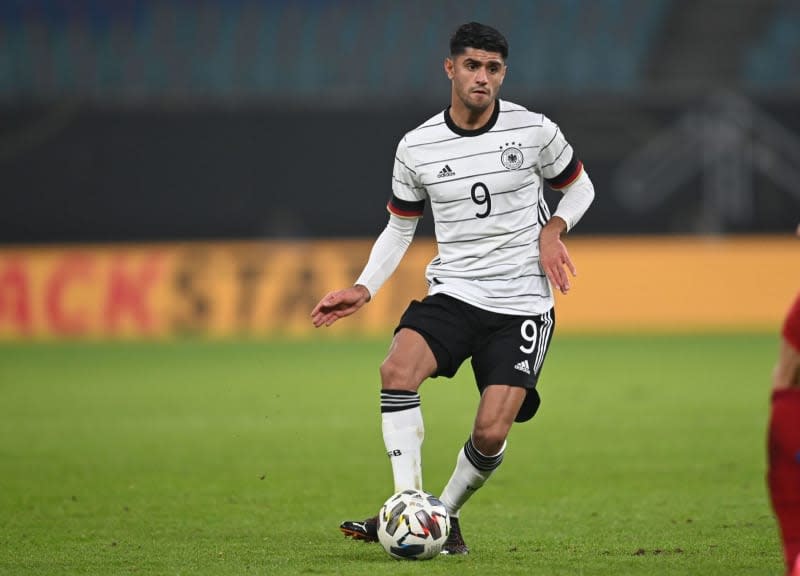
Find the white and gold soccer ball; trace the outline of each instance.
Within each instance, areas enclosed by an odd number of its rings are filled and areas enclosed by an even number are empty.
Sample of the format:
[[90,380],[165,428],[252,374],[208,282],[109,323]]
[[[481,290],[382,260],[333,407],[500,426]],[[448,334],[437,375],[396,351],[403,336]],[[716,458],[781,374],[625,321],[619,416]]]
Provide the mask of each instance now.
[[410,489],[393,494],[383,505],[378,516],[378,538],[383,547],[389,555],[397,559],[420,560],[430,559],[440,554],[441,550],[449,535],[450,529],[450,518],[444,505],[439,499],[424,491]]

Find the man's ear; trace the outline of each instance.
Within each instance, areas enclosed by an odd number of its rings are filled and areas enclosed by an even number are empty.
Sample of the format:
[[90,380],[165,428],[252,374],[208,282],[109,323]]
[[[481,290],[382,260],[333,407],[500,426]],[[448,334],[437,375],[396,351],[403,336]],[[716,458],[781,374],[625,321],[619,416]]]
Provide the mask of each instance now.
[[444,68],[447,75],[450,80],[452,80],[454,76],[454,63],[451,58],[447,57],[444,61]]

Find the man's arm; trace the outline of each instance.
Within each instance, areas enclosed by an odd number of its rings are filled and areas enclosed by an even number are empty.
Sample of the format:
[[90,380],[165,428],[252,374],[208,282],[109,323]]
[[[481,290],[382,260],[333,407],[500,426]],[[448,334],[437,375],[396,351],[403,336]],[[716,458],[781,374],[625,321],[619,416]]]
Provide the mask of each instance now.
[[773,389],[779,389],[793,387],[800,387],[800,352],[793,347],[788,341],[782,340],[778,359],[773,372]]
[[311,312],[312,322],[315,327],[329,326],[339,319],[351,315],[369,301],[396,269],[412,240],[417,226],[418,218],[402,218],[390,213],[389,222],[384,230],[377,238],[372,248],[368,261],[354,286],[330,292],[324,296]]
[[594,187],[586,172],[582,171],[578,178],[560,191],[564,194],[559,203],[555,213],[543,228],[539,238],[540,263],[543,270],[552,284],[565,295],[570,289],[569,277],[566,270],[567,268],[574,277],[578,274],[571,260],[565,245],[561,240],[561,234],[567,232],[578,222],[594,199]]

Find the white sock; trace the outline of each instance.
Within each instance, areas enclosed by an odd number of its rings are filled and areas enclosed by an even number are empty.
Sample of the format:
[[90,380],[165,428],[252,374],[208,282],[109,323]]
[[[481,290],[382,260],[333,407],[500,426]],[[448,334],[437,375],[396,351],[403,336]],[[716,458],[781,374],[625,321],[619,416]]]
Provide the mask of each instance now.
[[474,493],[482,487],[502,461],[506,446],[505,442],[498,454],[493,456],[485,456],[473,446],[471,437],[458,454],[455,470],[441,494],[440,499],[444,504],[451,516],[458,517],[461,508]]
[[424,427],[420,404],[419,394],[412,392],[392,390],[382,390],[381,395],[382,429],[385,446],[392,465],[395,492],[410,489],[422,489],[421,447],[424,439]]

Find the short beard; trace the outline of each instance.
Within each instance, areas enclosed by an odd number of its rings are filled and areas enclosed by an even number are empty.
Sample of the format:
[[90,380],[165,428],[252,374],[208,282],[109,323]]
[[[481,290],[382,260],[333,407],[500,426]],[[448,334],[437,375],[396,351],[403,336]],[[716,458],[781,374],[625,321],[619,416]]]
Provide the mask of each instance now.
[[481,105],[473,103],[472,101],[468,99],[462,98],[461,100],[464,105],[470,112],[479,114],[485,112],[488,108],[494,104],[494,99],[487,100],[486,104]]

